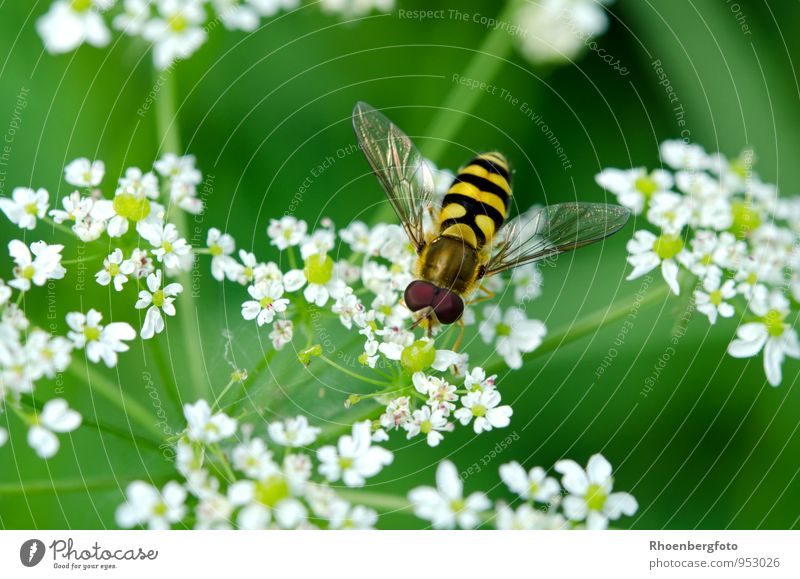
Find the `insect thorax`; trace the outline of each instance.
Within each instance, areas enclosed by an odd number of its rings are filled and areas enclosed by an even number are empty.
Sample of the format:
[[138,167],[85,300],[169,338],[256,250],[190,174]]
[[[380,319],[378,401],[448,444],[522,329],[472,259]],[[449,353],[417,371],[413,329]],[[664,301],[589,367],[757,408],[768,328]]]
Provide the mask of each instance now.
[[438,286],[462,295],[470,290],[476,279],[480,265],[478,251],[460,239],[447,236],[439,236],[428,245],[420,256],[420,263],[419,274],[421,278]]

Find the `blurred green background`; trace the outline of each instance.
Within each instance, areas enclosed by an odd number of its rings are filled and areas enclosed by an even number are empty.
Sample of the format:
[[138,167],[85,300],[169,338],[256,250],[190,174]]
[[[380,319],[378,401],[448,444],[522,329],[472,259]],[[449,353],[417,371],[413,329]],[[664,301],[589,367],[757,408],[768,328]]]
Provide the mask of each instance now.
[[[564,456],[584,462],[595,452],[602,452],[617,469],[616,488],[632,492],[641,504],[638,515],[619,523],[637,528],[799,528],[800,457],[798,363],[788,360],[780,388],[766,385],[760,356],[747,362],[724,355],[736,325],[724,320],[711,330],[703,318],[692,321],[648,396],[642,391],[669,344],[687,302],[672,298],[638,314],[623,344],[615,345],[622,321],[501,377],[500,388],[515,410],[511,428],[474,437],[463,427],[436,449],[416,448],[395,438],[396,463],[369,484],[371,491],[401,495],[414,486],[433,483],[435,461],[448,456],[465,470],[514,431],[520,438],[465,483],[467,490],[488,490],[496,497],[510,497],[496,484],[499,465],[512,459],[547,468]],[[207,227],[221,227],[264,260],[277,258],[264,235],[269,219],[290,211],[313,224],[326,215],[342,226],[354,218],[369,219],[384,198],[360,153],[352,154],[351,108],[360,99],[383,109],[425,148],[438,137],[425,132],[453,89],[453,74],[462,74],[488,30],[479,24],[442,19],[418,21],[383,14],[349,25],[309,7],[247,35],[217,28],[195,56],[175,68],[183,149],[196,156],[206,179],[207,210],[194,243],[204,242]],[[611,29],[596,42],[631,72],[624,77],[590,51],[575,64],[546,69],[532,66],[514,50],[491,82],[540,113],[564,147],[572,166],[565,170],[543,132],[515,106],[492,94],[482,94],[437,163],[454,169],[476,149],[505,151],[515,167],[515,196],[522,209],[532,202],[605,199],[592,177],[603,167],[657,166],[659,141],[680,136],[676,115],[652,63],[660,61],[683,108],[691,140],[733,156],[749,145],[758,153],[757,172],[792,196],[800,182],[799,84],[792,63],[800,59],[800,39],[789,27],[800,15],[798,2],[739,2],[751,34],[744,33],[729,3],[713,0],[622,0],[611,6]],[[19,184],[49,189],[52,203],[70,192],[61,177],[64,164],[79,155],[105,160],[105,195],[113,194],[112,182],[127,166],[151,167],[160,150],[154,108],[139,114],[156,82],[144,44],[116,35],[110,49],[85,48],[57,58],[46,54],[32,24],[48,2],[4,2],[0,8],[0,134],[13,116],[18,92],[29,90],[19,130],[15,134],[3,195]],[[62,451],[48,463],[35,458],[25,442],[25,430],[13,416],[0,416],[12,439],[0,451],[0,527],[101,528],[113,525],[113,513],[129,480],[143,477],[162,485],[174,472],[157,447],[124,439],[131,426],[117,408],[90,390],[79,375],[66,373],[61,384],[40,383],[44,400],[55,387],[90,421],[113,425],[121,435],[86,427],[62,438]],[[527,309],[555,332],[613,302],[625,300],[641,287],[641,280],[626,283],[625,244],[636,223],[603,245],[561,258],[556,268],[545,268],[545,294]],[[206,260],[198,292],[206,370],[217,390],[231,372],[223,357],[225,327],[233,334],[238,366],[253,367],[269,344],[266,333],[240,318],[241,288],[211,280]],[[352,385],[311,365],[321,385],[292,388],[307,376],[290,354],[279,359],[252,387],[266,417],[304,412],[332,422],[345,415],[342,404]],[[66,333],[65,313],[94,306],[138,326],[131,292],[115,296],[92,282],[97,260],[55,286],[58,332]],[[181,413],[160,385],[156,349],[138,341],[116,370],[100,372],[152,410],[145,371],[151,374],[172,428],[180,428]],[[189,402],[198,386],[189,382],[178,323],[157,341],[167,350],[163,360]],[[401,8],[444,7],[496,16],[500,3],[466,0],[457,3],[397,0]],[[47,288],[41,288],[27,298],[28,316],[47,328]],[[407,527],[418,522],[402,512],[381,521],[383,527]],[[310,171],[341,150],[348,151],[317,179]],[[22,233],[0,220],[3,243]],[[595,373],[613,346],[617,355],[603,375]],[[488,350],[478,341],[468,347],[477,363]],[[25,240],[54,237],[42,225]],[[12,265],[4,252],[0,258],[6,277]]]

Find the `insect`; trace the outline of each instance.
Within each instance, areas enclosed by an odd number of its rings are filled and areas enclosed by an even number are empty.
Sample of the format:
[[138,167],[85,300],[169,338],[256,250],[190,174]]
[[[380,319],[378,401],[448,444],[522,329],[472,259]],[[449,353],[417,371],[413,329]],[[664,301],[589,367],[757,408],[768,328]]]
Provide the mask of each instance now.
[[[512,195],[510,166],[504,156],[495,152],[479,154],[460,170],[443,199],[439,208],[435,207],[435,190],[433,172],[410,138],[384,115],[365,103],[359,101],[353,110],[353,123],[356,136],[374,173],[380,182],[418,256],[414,272],[416,279],[407,286],[404,295],[405,305],[418,315],[415,324],[426,322],[430,334],[434,323],[451,324],[460,320],[464,310],[464,300],[470,298],[478,288],[486,294],[485,300],[494,296],[489,290],[480,286],[481,280],[518,266],[600,241],[621,229],[631,213],[621,206],[598,203],[563,203],[530,210],[505,223]],[[434,228],[426,232],[423,224],[426,211],[434,218]]]

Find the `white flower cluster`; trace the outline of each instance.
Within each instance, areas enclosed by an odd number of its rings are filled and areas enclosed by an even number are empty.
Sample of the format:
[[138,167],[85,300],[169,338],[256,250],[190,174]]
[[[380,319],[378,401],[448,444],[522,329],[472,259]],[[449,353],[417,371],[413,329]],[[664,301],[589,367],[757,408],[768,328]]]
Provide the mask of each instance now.
[[[512,408],[500,405],[501,395],[495,387],[495,377],[486,378],[481,367],[468,368],[469,354],[435,348],[434,340],[412,330],[412,315],[403,302],[403,292],[412,279],[416,256],[401,226],[380,224],[371,228],[358,221],[338,231],[329,219],[323,219],[319,228],[310,232],[307,223],[292,216],[271,220],[267,232],[272,245],[282,251],[282,262],[291,264],[286,272],[276,262],[260,262],[253,254],[240,249],[236,260],[234,238],[215,229],[209,231],[206,251],[212,256],[211,271],[215,279],[232,281],[247,287],[248,298],[242,304],[242,316],[270,329],[269,337],[277,351],[293,340],[295,325],[307,323],[310,310],[326,313],[348,330],[356,330],[363,340],[363,350],[357,359],[365,373],[363,382],[373,385],[373,391],[364,396],[377,398],[387,406],[375,436],[383,440],[387,430],[403,429],[410,438],[423,433],[431,446],[438,445],[443,433],[453,429],[451,417],[465,425],[472,423],[476,433],[508,426]],[[536,350],[546,332],[542,322],[528,319],[520,306],[504,310],[496,304],[483,309],[481,317],[468,305],[464,316],[467,324],[479,323],[480,335],[512,369],[522,366],[522,354]],[[520,268],[510,280],[491,278],[496,290],[511,288],[519,305],[540,295],[541,277],[535,265]],[[317,355],[326,361],[319,345],[303,350],[300,356],[304,364]],[[364,397],[353,395],[350,404]],[[336,261],[332,255],[347,255]]]
[[540,466],[527,470],[516,461],[502,465],[499,470],[500,477],[515,497],[513,502],[497,501],[494,506],[484,492],[476,492],[464,497],[463,481],[453,463],[446,461],[439,463],[436,474],[436,487],[417,487],[408,494],[416,516],[428,521],[437,529],[461,528],[472,529],[483,523],[505,530],[537,530],[584,528],[592,530],[607,529],[609,521],[617,520],[623,515],[632,516],[638,509],[637,500],[626,492],[613,492],[612,466],[601,454],[591,456],[585,469],[572,460],[563,460],[556,463],[555,470],[562,475],[561,484]]
[[304,416],[269,423],[266,437],[254,437],[252,425],[238,425],[237,421],[219,410],[215,412],[205,400],[183,406],[188,426],[176,445],[176,467],[184,481],[170,481],[160,490],[142,481],[131,482],[126,492],[127,501],[117,509],[117,523],[122,527],[146,526],[151,529],[165,529],[174,525],[191,526],[197,529],[263,529],[270,528],[293,529],[367,529],[373,527],[378,518],[376,511],[345,501],[327,483],[341,481],[348,487],[362,487],[367,479],[376,475],[394,459],[392,453],[372,443],[370,422],[354,423],[351,433],[340,437],[335,446],[323,446],[315,451],[308,450],[317,440],[321,429],[310,425]]
[[719,318],[738,318],[741,324],[727,352],[734,357],[752,357],[763,351],[765,373],[770,384],[777,387],[782,381],[782,365],[786,357],[800,358],[800,345],[795,327],[800,299],[800,197],[780,198],[775,186],[762,181],[752,169],[753,153],[747,150],[737,159],[727,159],[721,154],[709,154],[698,145],[675,140],[661,144],[661,160],[671,169],[606,169],[596,176],[597,182],[637,215],[643,215],[655,231],[640,229],[628,244],[628,262],[634,267],[628,279],[635,279],[658,267],[672,292],[680,294],[682,279],[695,280],[696,286],[693,295],[697,309],[714,325]]
[[[133,481],[126,490],[126,500],[117,510],[117,525],[126,528],[142,526],[154,529],[189,526],[198,529],[372,529],[378,521],[377,511],[348,502],[329,485],[339,481],[348,487],[359,487],[394,461],[393,453],[373,443],[369,421],[354,423],[351,433],[340,436],[336,444],[319,446],[320,429],[309,424],[304,416],[269,423],[264,437],[253,436],[254,426],[239,422],[202,400],[183,406],[187,427],[176,443],[176,468],[182,480],[168,482],[161,490],[143,481]],[[559,461],[554,469],[562,475],[561,485],[538,466],[528,471],[516,462],[500,466],[500,477],[515,497],[511,505],[499,500],[492,511],[492,503],[482,491],[464,497],[463,484],[452,462],[442,461],[437,468],[436,487],[417,487],[409,493],[410,506],[416,516],[432,523],[435,528],[476,528],[483,520],[501,529],[561,529],[576,528],[603,529],[623,515],[632,516],[638,508],[636,500],[627,493],[613,491],[612,467],[602,455],[593,455],[585,470],[572,460]]]
[[[129,168],[119,180],[113,198],[107,200],[99,189],[105,173],[103,162],[80,158],[68,164],[64,173],[66,182],[77,189],[62,199],[62,209],[49,209],[49,194],[45,189],[15,188],[10,197],[0,199],[0,208],[10,221],[23,230],[33,230],[42,222],[68,231],[83,242],[95,242],[105,233],[115,247],[103,262],[103,268],[94,275],[97,283],[123,293],[129,284],[139,291],[134,307],[146,310],[140,336],[147,340],[165,328],[163,315],[175,316],[174,299],[183,289],[180,283],[163,283],[164,278],[190,269],[194,258],[192,248],[180,235],[176,225],[165,220],[169,209],[157,201],[163,200],[172,208],[198,214],[204,208],[195,190],[202,177],[194,166],[194,158],[168,154],[155,163],[155,172],[142,173],[137,167]],[[126,322],[102,323],[104,315],[93,307],[86,312],[71,312],[66,314],[67,336],[57,336],[31,325],[20,305],[27,293],[65,276],[66,270],[62,263],[63,245],[37,241],[30,245],[14,238],[7,246],[14,263],[12,276],[7,282],[0,279],[0,386],[1,408],[12,408],[29,427],[29,441],[40,457],[49,458],[58,450],[58,442],[52,432],[69,432],[81,423],[80,414],[67,409],[63,400],[50,400],[38,413],[29,398],[37,381],[43,378],[53,379],[70,365],[74,349],[83,349],[89,361],[116,367],[119,353],[129,350],[127,342],[136,338],[136,330]],[[132,247],[143,239],[150,246],[123,252],[122,247]],[[7,435],[4,429],[0,435],[0,442],[4,442]],[[19,291],[16,300],[12,299],[13,290]],[[145,288],[138,288],[141,279]]]
[[[206,42],[209,33],[221,23],[227,30],[255,31],[263,18],[275,16],[279,11],[296,9],[300,4],[299,0],[55,0],[45,14],[38,19],[36,27],[48,52],[55,54],[70,52],[85,43],[97,47],[105,47],[111,40],[110,26],[126,35],[142,38],[153,45],[153,56],[156,67],[166,69],[175,61],[189,58]],[[387,11],[392,9],[395,0],[323,0],[321,6],[324,11],[349,17],[362,16],[374,9]]]

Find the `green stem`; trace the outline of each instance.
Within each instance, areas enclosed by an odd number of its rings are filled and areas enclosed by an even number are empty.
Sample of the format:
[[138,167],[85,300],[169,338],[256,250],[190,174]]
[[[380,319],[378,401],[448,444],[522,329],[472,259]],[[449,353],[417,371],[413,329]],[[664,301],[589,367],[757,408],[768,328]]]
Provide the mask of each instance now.
[[374,508],[384,513],[388,511],[396,511],[404,514],[413,515],[413,511],[410,504],[406,498],[399,496],[386,493],[379,493],[360,490],[348,489],[337,489],[336,492],[338,496],[351,503]]
[[[57,494],[73,492],[83,492],[89,490],[107,490],[116,489],[132,481],[125,481],[118,478],[92,479],[76,478],[62,479],[29,480],[19,484],[11,483],[0,483],[0,496],[26,495],[37,494],[48,494],[53,493]],[[170,474],[159,474],[150,476],[147,480],[151,483],[159,486],[175,478],[175,473]]]
[[172,367],[168,362],[161,346],[155,337],[147,341],[149,348],[153,355],[153,359],[157,368],[162,382],[165,387],[170,398],[177,409],[182,409],[182,404],[181,395],[176,382]]
[[76,233],[69,227],[62,224],[57,223],[49,217],[44,217],[40,219],[45,223],[56,229],[65,233],[72,237],[77,237]]
[[375,380],[364,376],[350,370],[340,365],[321,354],[318,358],[339,371],[357,380],[373,385],[379,386],[383,388],[391,386],[392,385],[384,381]]
[[122,413],[145,430],[157,440],[161,440],[163,437],[154,420],[153,413],[137,401],[129,397],[121,388],[91,366],[86,366],[80,370],[76,360],[67,371],[77,379],[88,384],[92,391],[104,398],[119,408]]
[[[188,367],[188,376],[197,397],[205,397],[208,391],[208,384],[203,372],[204,360],[200,338],[200,329],[197,322],[197,311],[190,272],[181,270],[178,276],[180,282],[184,289],[178,296],[178,309],[182,310],[181,323],[183,347]],[[181,154],[181,146],[176,107],[176,90],[174,73],[156,71],[156,74],[168,75],[162,79],[156,79],[161,84],[161,90],[155,105],[157,128],[160,139],[159,147],[162,152]],[[177,210],[173,218],[180,232],[187,240],[191,239],[188,221],[185,212]]]
[[[550,334],[537,349],[523,356],[524,362],[552,352],[565,345],[591,334],[595,334],[601,329],[629,315],[633,308],[644,309],[666,299],[670,293],[669,287],[664,283],[652,289],[642,298],[633,295],[620,302],[598,310],[586,317],[556,332]],[[497,374],[507,369],[505,362],[497,362],[484,367],[487,375]]]

